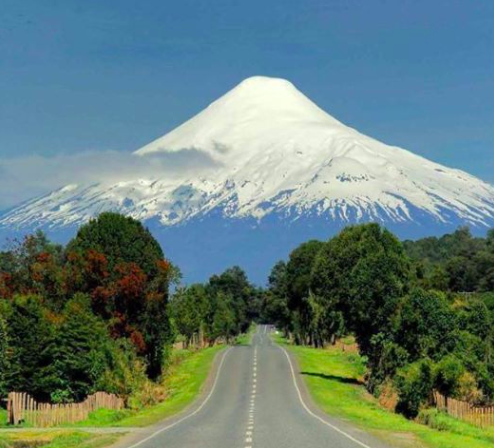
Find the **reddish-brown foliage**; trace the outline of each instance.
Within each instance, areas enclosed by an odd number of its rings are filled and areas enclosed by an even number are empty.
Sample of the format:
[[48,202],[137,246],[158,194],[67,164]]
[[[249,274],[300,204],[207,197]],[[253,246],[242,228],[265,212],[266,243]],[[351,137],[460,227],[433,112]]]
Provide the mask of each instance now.
[[146,352],[147,348],[144,338],[141,332],[135,329],[131,331],[130,338],[131,341],[136,348],[137,352],[140,354],[142,354]]
[[105,280],[109,276],[108,267],[108,261],[105,255],[91,249],[85,255],[86,267],[85,265],[86,273],[88,274],[93,278],[101,282]]
[[147,283],[147,277],[140,267],[133,263],[122,263],[116,266],[116,270],[120,277],[116,283],[117,290],[119,295],[126,298],[135,300],[143,297]]
[[112,303],[114,299],[114,295],[115,293],[113,289],[102,286],[97,286],[91,293],[92,307],[94,312],[98,314],[103,317],[107,318],[111,315]]
[[171,264],[168,260],[164,259],[163,260],[159,260],[157,263],[158,270],[160,273],[161,274],[167,275],[169,272],[171,268]]
[[10,273],[2,272],[0,272],[0,298],[5,299],[12,299],[14,292],[14,288],[12,276]]

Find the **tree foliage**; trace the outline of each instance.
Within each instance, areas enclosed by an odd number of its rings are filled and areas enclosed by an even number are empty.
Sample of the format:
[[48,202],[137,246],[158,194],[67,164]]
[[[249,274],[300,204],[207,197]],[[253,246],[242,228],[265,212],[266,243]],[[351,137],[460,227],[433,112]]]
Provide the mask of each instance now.
[[468,229],[462,227],[454,234],[402,243],[388,231],[373,223],[348,227],[325,243],[311,241],[301,245],[292,252],[287,263],[279,262],[273,268],[262,308],[262,317],[275,324],[297,343],[324,346],[345,335],[354,335],[368,368],[366,379],[369,390],[378,395],[383,384],[394,384],[399,398],[397,409],[410,417],[416,416],[421,407],[428,404],[435,389],[447,396],[477,403],[492,403],[494,399],[494,329],[494,230],[485,238],[474,238]]
[[[129,391],[128,371],[140,372],[142,366],[150,379],[157,379],[162,372],[169,346],[173,341],[168,309],[169,283],[177,277],[177,270],[165,259],[158,243],[138,221],[113,213],[106,213],[82,227],[66,248],[50,242],[41,231],[12,242],[0,256],[0,322],[0,393],[11,390],[29,392],[37,398],[58,401],[79,400],[99,387],[107,388],[113,392]],[[128,360],[132,365],[115,361],[118,356]],[[3,349],[6,340],[9,348]]]
[[104,255],[107,261],[109,272],[115,272],[117,266],[123,263],[135,265],[151,278],[158,274],[157,263],[164,258],[163,252],[159,244],[145,227],[135,219],[111,212],[105,212],[81,227],[77,233],[76,237],[68,244],[67,251],[82,254],[86,253],[91,250]]

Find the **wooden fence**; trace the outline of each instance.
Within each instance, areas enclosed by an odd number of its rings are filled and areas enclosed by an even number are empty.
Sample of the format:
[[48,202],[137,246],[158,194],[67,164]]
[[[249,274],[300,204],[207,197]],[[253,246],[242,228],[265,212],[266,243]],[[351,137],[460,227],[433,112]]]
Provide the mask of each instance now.
[[85,401],[78,403],[59,404],[39,403],[34,400],[31,396],[25,393],[15,393],[9,393],[7,403],[8,419],[8,423],[14,425],[24,422],[37,427],[46,427],[69,423],[74,423],[88,418],[89,413],[101,408],[119,410],[124,408],[124,400],[115,395],[102,392],[98,392],[87,397]]
[[445,412],[454,417],[468,422],[481,427],[485,427],[494,425],[494,406],[475,406],[467,402],[457,400],[445,397],[437,392],[434,392],[434,400],[436,407],[440,410]]

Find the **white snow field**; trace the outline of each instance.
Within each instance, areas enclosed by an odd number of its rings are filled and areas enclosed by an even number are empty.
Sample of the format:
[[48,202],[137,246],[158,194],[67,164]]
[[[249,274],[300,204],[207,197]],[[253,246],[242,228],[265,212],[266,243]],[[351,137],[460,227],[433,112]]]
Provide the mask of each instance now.
[[214,212],[226,219],[252,218],[258,223],[273,213],[290,222],[308,215],[341,222],[355,222],[373,220],[385,223],[408,223],[425,216],[438,223],[458,222],[484,228],[494,223],[494,186],[459,170],[447,168],[403,149],[387,145],[364,135],[340,122],[321,109],[286,80],[266,77],[253,77],[245,80],[194,117],[169,133],[135,152],[135,158],[153,158],[167,153],[193,150],[202,154],[210,162],[206,168],[184,175],[142,178],[109,183],[104,180],[95,185],[68,185],[52,193],[23,204],[0,217],[0,226],[7,228],[71,226],[85,222],[104,210],[118,211],[142,220],[155,219],[164,226],[175,226]]

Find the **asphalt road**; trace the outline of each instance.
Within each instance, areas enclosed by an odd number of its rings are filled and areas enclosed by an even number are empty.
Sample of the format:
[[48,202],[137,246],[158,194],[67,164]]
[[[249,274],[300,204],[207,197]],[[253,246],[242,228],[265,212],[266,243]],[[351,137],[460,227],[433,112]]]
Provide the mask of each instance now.
[[119,446],[127,448],[303,448],[321,447],[342,448],[390,448],[369,435],[344,422],[332,419],[320,412],[312,403],[306,391],[294,360],[283,348],[273,343],[269,335],[269,326],[259,326],[253,338],[251,346],[235,346],[224,351],[218,359],[203,397],[187,412],[122,441]]

